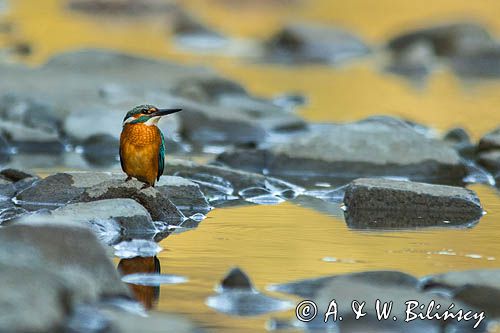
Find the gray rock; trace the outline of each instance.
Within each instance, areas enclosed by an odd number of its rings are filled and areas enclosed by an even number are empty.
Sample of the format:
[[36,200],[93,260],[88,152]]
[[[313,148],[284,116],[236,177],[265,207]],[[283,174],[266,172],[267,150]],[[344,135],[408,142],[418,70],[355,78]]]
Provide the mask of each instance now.
[[500,306],[497,301],[500,296],[500,270],[490,269],[492,270],[476,270],[452,272],[429,276],[422,279],[421,284],[422,289],[428,291],[439,290],[446,290],[453,295],[454,298],[469,305],[485,311],[489,317],[500,318]]
[[317,291],[327,286],[336,279],[342,276],[354,281],[374,284],[380,287],[385,287],[417,288],[419,280],[413,276],[397,271],[369,271],[367,272],[361,272],[344,275],[336,275],[310,279],[301,280],[283,284],[272,285],[267,288],[271,291],[286,293],[296,295],[305,298],[313,298]]
[[23,98],[13,95],[5,95],[0,98],[0,116],[2,120],[0,123],[0,133],[7,137],[11,141],[17,143],[21,143],[20,147],[25,147],[30,145],[35,146],[32,151],[46,150],[48,146],[54,147],[58,151],[62,151],[63,147],[60,141],[59,134],[59,120],[54,116],[54,112],[49,105],[39,103],[27,98]]
[[42,207],[49,208],[56,208],[65,204],[83,194],[86,189],[106,181],[113,179],[125,179],[125,175],[114,174],[102,172],[73,172],[71,173],[60,173],[49,176],[36,182],[30,187],[19,193],[16,197],[16,201],[20,204],[34,210],[38,209]]
[[467,145],[471,144],[471,140],[469,135],[465,129],[460,127],[456,127],[458,128],[453,128],[446,132],[442,140],[447,141],[455,145]]
[[460,76],[467,78],[500,78],[500,45],[494,45],[492,46],[477,50],[476,51],[458,55],[453,58],[451,64],[454,71]]
[[89,137],[82,143],[83,153],[84,159],[92,165],[97,166],[108,167],[116,163],[119,157],[119,140],[114,137],[110,135],[104,134],[97,134]]
[[131,199],[106,199],[98,201],[75,203],[64,206],[53,211],[51,215],[57,219],[71,221],[76,223],[89,224],[97,223],[102,220],[112,220],[117,222],[122,229],[123,233],[129,235],[134,234],[155,233],[155,227],[149,213],[145,208],[135,201]]
[[482,151],[494,149],[500,149],[500,127],[498,127],[485,135],[480,139],[479,146],[479,150]]
[[444,142],[428,138],[406,122],[391,118],[373,118],[358,122],[324,126],[313,132],[295,137],[292,141],[273,145],[269,148],[256,150],[240,149],[223,153],[217,157],[217,161],[234,168],[257,172],[265,172],[283,177],[306,176],[316,176],[336,178],[352,178],[370,176],[398,176],[409,177],[414,180],[434,180],[438,179],[457,182],[466,175],[466,167],[462,164],[458,153]]
[[[40,269],[44,271],[48,270],[61,278],[69,291],[64,298],[71,304],[79,302],[94,302],[101,298],[111,296],[128,296],[129,292],[126,286],[121,283],[119,276],[112,262],[107,256],[106,251],[91,231],[85,228],[52,225],[48,224],[39,226],[17,225],[6,227],[0,229],[0,242],[2,249],[0,253],[0,262],[15,266]],[[28,286],[20,284],[21,289]]]
[[349,226],[355,228],[399,228],[443,225],[441,226],[460,225],[474,223],[480,219],[483,213],[479,199],[473,191],[459,187],[446,186],[376,178],[356,179],[347,187],[344,198],[344,203],[347,207],[346,214],[346,220]]
[[303,24],[295,24],[285,27],[271,38],[265,45],[267,58],[271,60],[286,63],[320,63],[335,64],[345,60],[366,55],[370,52],[369,48],[361,39],[347,31],[334,27]]
[[[210,143],[237,144],[253,144],[265,142],[273,132],[291,132],[304,128],[306,124],[302,119],[297,116],[290,113],[280,111],[276,112],[256,112],[254,105],[241,105],[242,100],[233,100],[218,104],[217,106],[213,105],[200,104],[185,100],[177,102],[181,105],[185,112],[178,113],[182,121],[181,130],[182,136],[193,142],[204,145]],[[248,102],[248,99],[244,99],[243,102]],[[270,108],[275,109],[277,108],[272,106]]]
[[182,177],[190,180],[198,184],[208,200],[212,203],[219,201],[224,201],[238,198],[245,199],[245,191],[249,189],[260,189],[265,190],[274,195],[286,198],[294,198],[302,189],[289,183],[270,177],[259,174],[241,171],[213,165],[203,165],[184,160],[171,160],[167,161],[164,173]]
[[41,270],[34,267],[20,267],[2,262],[0,262],[0,270],[3,272],[0,275],[0,296],[2,300],[0,304],[0,331],[5,332],[17,333],[32,332],[55,332],[65,318],[69,313],[71,305],[68,298],[70,291],[58,275],[42,268]]
[[15,196],[18,192],[23,190],[31,186],[35,182],[40,178],[35,175],[29,174],[23,171],[14,169],[5,169],[0,172],[0,199],[9,199]]
[[273,298],[261,293],[255,289],[251,287],[252,285],[247,275],[238,268],[233,268],[222,281],[217,294],[207,298],[206,303],[208,306],[220,312],[231,315],[244,316],[255,316],[270,312],[290,310],[293,306],[293,303],[277,298]]
[[172,202],[178,209],[182,211],[184,215],[189,216],[198,213],[207,214],[211,209],[211,207],[201,190],[199,185],[185,178],[172,176],[163,176],[156,185],[155,188]]
[[478,163],[492,173],[495,174],[500,172],[500,149],[498,150],[497,150],[482,152],[478,155],[477,159]]
[[78,197],[73,200],[73,202],[89,202],[107,199],[126,198],[133,199],[146,208],[153,220],[167,222],[174,225],[182,223],[185,218],[184,216],[169,199],[156,189],[152,187],[144,188],[144,183],[136,180],[125,182],[122,180],[110,180],[88,188]]
[[417,43],[425,42],[431,44],[435,55],[443,57],[449,57],[474,51],[490,45],[494,43],[493,38],[487,30],[479,24],[468,22],[451,22],[409,31],[398,36],[392,39],[388,42],[387,47],[392,51],[400,51],[407,48],[412,47]]
[[174,17],[172,30],[178,42],[188,47],[204,47],[206,48],[223,46],[228,41],[224,35],[208,27],[197,18],[190,14],[182,10],[178,10]]

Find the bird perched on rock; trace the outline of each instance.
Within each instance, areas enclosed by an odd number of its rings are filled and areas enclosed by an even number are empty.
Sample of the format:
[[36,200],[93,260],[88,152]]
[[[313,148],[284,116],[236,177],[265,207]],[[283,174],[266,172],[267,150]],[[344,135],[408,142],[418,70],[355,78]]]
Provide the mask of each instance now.
[[164,169],[165,144],[163,135],[157,124],[161,117],[181,111],[183,109],[160,109],[151,105],[141,105],[135,107],[127,113],[123,121],[123,127],[120,139],[120,158],[122,169],[127,175],[126,182],[134,178],[145,183],[144,187],[154,186],[156,181],[160,179]]

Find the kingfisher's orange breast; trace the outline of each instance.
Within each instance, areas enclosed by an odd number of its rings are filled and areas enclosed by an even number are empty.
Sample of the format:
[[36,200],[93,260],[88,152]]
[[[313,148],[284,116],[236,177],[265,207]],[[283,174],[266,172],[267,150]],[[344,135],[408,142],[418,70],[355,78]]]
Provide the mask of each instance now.
[[161,140],[160,130],[155,126],[149,126],[142,124],[126,124],[123,128],[120,140],[120,153],[123,171],[129,176],[136,178],[153,186],[158,175],[159,155]]

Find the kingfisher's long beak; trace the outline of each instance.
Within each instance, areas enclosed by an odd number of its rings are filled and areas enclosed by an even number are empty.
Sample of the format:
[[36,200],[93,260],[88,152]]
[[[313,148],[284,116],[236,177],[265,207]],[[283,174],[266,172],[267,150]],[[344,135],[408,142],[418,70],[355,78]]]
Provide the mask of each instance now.
[[150,117],[159,117],[168,115],[182,111],[182,109],[159,109],[158,111],[151,114],[150,113]]

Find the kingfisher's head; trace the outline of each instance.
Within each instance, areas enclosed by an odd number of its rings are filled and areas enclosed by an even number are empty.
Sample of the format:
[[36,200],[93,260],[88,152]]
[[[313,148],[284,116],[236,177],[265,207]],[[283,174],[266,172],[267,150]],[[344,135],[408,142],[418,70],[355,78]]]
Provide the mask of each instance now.
[[161,117],[167,115],[175,113],[180,111],[183,109],[160,109],[152,105],[140,105],[135,107],[127,113],[123,121],[123,125],[130,124],[144,124],[149,126],[156,125]]

